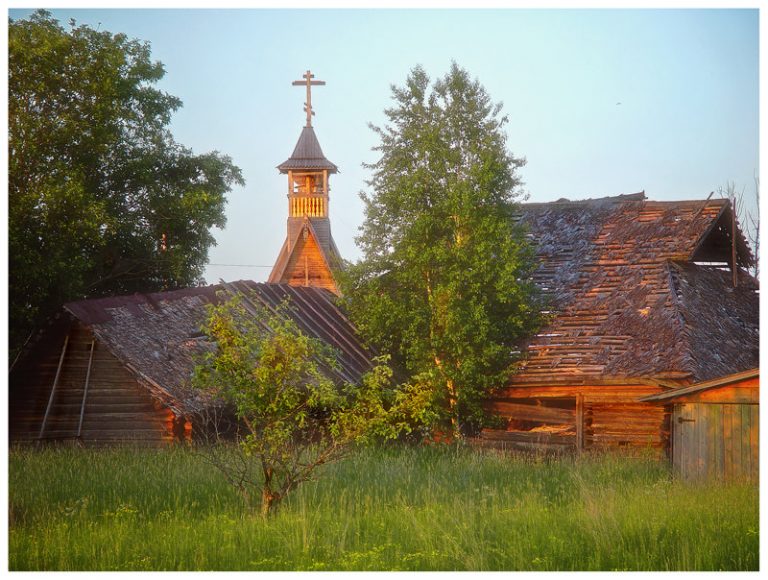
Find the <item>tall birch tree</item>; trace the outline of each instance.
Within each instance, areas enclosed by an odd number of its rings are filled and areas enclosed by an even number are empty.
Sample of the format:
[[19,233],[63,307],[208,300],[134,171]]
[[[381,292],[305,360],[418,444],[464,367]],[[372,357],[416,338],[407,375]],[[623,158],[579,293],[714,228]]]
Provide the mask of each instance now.
[[371,165],[370,193],[362,193],[366,217],[357,241],[364,255],[359,263],[351,265],[342,283],[347,306],[357,327],[375,347],[390,354],[413,380],[431,387],[436,408],[441,409],[445,427],[456,437],[483,425],[482,402],[491,389],[503,385],[519,355],[519,343],[536,328],[539,309],[531,276],[535,260],[522,225],[517,221],[517,203],[523,195],[519,170],[526,161],[507,151],[501,104],[494,104],[482,85],[454,62],[447,75],[433,83],[421,67],[413,68],[403,87],[392,86],[394,106],[386,110],[387,125],[370,127],[378,134],[380,159]]

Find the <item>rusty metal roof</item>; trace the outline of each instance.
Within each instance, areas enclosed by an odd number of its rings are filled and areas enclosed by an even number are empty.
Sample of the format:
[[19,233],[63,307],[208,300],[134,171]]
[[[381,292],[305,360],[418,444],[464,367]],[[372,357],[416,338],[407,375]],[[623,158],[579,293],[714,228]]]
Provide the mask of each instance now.
[[333,174],[338,172],[338,167],[327,159],[325,157],[323,153],[318,140],[312,127],[304,127],[292,154],[286,161],[277,166],[281,173],[286,173],[290,170],[309,169],[327,169],[329,173]]
[[200,327],[207,314],[207,306],[236,293],[243,295],[247,304],[257,304],[271,311],[288,299],[288,313],[304,334],[323,340],[337,352],[338,369],[324,369],[334,381],[357,383],[371,366],[371,354],[360,341],[353,326],[334,303],[335,296],[324,289],[240,281],[230,283],[164,292],[84,300],[65,304],[64,309],[90,327],[98,339],[151,391],[165,401],[170,395],[174,400],[174,407],[188,413],[197,410],[206,403],[200,393],[191,388],[189,381],[197,356],[209,347],[200,332]]
[[[744,287],[735,293],[728,290],[730,275],[693,262],[724,262],[730,259],[730,204],[725,200],[666,202],[650,201],[642,194],[576,202],[562,200],[552,203],[523,205],[521,218],[527,223],[541,263],[534,278],[549,301],[550,321],[527,345],[527,357],[511,384],[593,384],[627,378],[666,381],[700,380],[756,366],[757,312],[755,287],[743,270]],[[751,265],[752,257],[741,233],[736,232],[740,265]],[[708,301],[714,307],[696,315],[696,305]],[[724,345],[722,338],[727,332],[732,333]],[[737,301],[748,307],[735,310]]]

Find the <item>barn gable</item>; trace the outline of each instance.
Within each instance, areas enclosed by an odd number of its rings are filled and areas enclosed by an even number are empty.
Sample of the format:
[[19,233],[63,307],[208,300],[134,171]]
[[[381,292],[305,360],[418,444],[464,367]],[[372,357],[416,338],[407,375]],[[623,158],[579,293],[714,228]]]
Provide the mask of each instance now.
[[35,345],[34,351],[17,364],[11,373],[9,404],[9,437],[11,441],[50,440],[76,439],[88,443],[103,443],[129,441],[133,444],[162,444],[184,435],[177,432],[180,426],[175,414],[147,391],[117,357],[96,338],[89,327],[76,319],[66,315],[58,318]]

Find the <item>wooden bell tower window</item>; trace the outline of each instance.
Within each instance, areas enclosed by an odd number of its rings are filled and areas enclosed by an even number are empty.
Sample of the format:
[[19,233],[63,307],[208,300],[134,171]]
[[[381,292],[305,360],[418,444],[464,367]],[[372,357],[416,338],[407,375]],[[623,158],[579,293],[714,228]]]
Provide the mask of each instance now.
[[288,171],[289,188],[288,192],[289,208],[289,217],[328,217],[328,170],[320,171]]

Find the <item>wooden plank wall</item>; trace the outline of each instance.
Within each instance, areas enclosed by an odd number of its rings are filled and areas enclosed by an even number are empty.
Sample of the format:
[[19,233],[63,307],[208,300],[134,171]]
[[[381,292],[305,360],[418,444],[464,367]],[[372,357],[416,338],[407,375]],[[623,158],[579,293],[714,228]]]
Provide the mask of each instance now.
[[673,414],[673,428],[672,457],[674,469],[681,477],[691,480],[703,480],[709,478],[728,480],[757,480],[759,473],[759,405],[755,404],[694,402],[675,404]]
[[305,241],[300,235],[295,249],[287,266],[282,282],[295,286],[311,286],[325,288],[333,292],[337,291],[333,275],[326,264],[316,240],[310,234]]
[[[80,440],[87,445],[113,444],[123,442],[157,446],[174,440],[174,414],[155,400],[150,395],[112,354],[97,341],[94,348],[90,379]],[[11,441],[37,441],[47,406],[64,336],[60,335],[39,346],[11,378],[9,424]],[[72,440],[77,434],[91,344],[94,335],[86,328],[76,322],[69,331],[70,337],[53,403],[42,436],[43,440]]]

